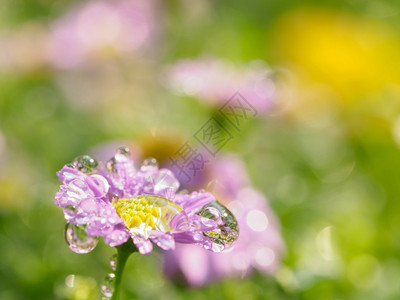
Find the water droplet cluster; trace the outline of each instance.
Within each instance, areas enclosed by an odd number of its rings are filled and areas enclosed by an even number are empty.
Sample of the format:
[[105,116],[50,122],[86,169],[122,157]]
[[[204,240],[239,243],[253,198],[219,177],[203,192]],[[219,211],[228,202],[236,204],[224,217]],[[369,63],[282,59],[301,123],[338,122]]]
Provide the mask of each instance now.
[[114,273],[111,273],[107,274],[101,287],[101,291],[104,296],[109,298],[112,297],[112,296],[114,292],[115,279],[115,275]]
[[110,257],[109,261],[109,265],[112,271],[113,272],[111,272],[105,276],[103,283],[101,287],[101,291],[104,296],[103,299],[107,299],[111,298],[114,292],[115,282],[115,280],[116,276],[114,272],[116,271],[117,263],[117,254],[115,254]]

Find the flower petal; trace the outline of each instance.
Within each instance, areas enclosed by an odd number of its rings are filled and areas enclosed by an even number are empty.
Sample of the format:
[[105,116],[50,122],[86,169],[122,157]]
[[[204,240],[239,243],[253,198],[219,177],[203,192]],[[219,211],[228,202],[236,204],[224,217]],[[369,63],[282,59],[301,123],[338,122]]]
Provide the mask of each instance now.
[[139,252],[140,253],[146,255],[150,254],[152,252],[153,246],[150,240],[148,239],[143,238],[145,237],[138,235],[136,235],[132,237],[132,239],[134,244],[137,248]]
[[164,234],[161,234],[158,236],[154,238],[151,238],[153,242],[155,242],[157,245],[158,246],[164,250],[174,250],[175,248],[175,243],[174,239],[172,235],[168,233]]
[[105,242],[111,246],[114,247],[122,244],[126,242],[129,238],[130,234],[124,229],[120,229],[118,228],[111,231],[111,232],[104,237]]

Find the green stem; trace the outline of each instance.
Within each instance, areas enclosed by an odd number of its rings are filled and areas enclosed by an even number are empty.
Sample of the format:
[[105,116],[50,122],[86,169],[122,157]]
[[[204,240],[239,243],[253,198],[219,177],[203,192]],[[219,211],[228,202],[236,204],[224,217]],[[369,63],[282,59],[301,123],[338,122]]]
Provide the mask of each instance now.
[[132,242],[129,239],[129,241],[117,247],[117,256],[116,267],[115,276],[114,291],[111,300],[118,300],[119,298],[119,293],[120,285],[122,280],[122,276],[124,268],[129,257],[133,252],[137,251]]

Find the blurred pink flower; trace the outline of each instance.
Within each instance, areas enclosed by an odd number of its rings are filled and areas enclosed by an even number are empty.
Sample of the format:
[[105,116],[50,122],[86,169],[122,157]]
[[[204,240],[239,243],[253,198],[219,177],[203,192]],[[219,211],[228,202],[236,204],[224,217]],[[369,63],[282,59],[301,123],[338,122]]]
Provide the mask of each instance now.
[[62,68],[70,68],[77,67],[90,58],[106,54],[113,53],[122,54],[140,50],[148,44],[150,37],[156,29],[155,5],[154,1],[148,0],[121,0],[95,1],[86,2],[70,11],[55,22],[49,37],[49,56],[50,61],[55,67]]
[[221,106],[227,102],[237,91],[261,113],[266,111],[271,108],[275,93],[275,85],[270,76],[270,71],[264,63],[260,62],[253,62],[247,65],[237,67],[224,61],[213,58],[200,58],[196,59],[185,59],[177,62],[168,68],[166,79],[166,85],[178,94],[189,95],[214,106]]
[[280,258],[285,248],[281,235],[279,221],[269,206],[266,197],[249,185],[249,181],[242,162],[238,158],[228,156],[218,159],[211,164],[210,178],[216,179],[212,182],[212,189],[217,198],[229,208],[237,218],[240,229],[239,237],[234,247],[217,255],[188,245],[177,245],[175,250],[164,254],[164,270],[167,276],[176,281],[182,281],[189,286],[201,286],[218,279],[231,276],[243,277],[249,274],[255,269],[266,274],[271,274],[276,269],[280,262]]

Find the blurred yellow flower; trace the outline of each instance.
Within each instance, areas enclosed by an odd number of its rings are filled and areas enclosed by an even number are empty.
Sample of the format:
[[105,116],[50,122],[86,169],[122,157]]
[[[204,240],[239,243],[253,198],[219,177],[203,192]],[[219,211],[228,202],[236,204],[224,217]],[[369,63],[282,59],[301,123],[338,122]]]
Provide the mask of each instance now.
[[301,8],[284,15],[278,22],[275,33],[276,49],[279,58],[286,61],[295,72],[301,82],[308,83],[319,83],[329,86],[336,95],[345,100],[355,99],[375,92],[392,83],[400,84],[400,45],[399,40],[392,30],[383,24],[348,13],[333,10],[312,8]]

